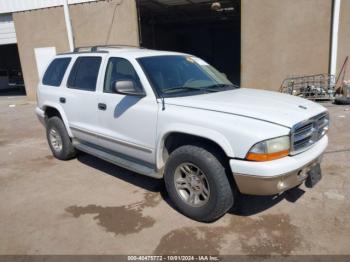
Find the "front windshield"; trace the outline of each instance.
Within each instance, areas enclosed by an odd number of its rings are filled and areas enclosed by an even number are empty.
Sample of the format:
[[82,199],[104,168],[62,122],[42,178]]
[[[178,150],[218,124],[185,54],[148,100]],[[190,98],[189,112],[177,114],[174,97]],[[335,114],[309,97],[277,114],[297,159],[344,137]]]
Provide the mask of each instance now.
[[143,68],[151,83],[159,95],[164,96],[170,96],[189,95],[202,93],[223,91],[236,88],[226,77],[226,76],[204,61],[196,57],[181,55],[167,55],[165,56],[159,56],[145,57],[137,59]]

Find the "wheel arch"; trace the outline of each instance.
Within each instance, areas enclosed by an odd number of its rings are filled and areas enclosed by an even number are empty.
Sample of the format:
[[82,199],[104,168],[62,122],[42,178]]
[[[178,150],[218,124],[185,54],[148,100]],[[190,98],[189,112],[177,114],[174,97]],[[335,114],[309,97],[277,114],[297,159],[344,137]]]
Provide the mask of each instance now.
[[214,149],[222,156],[228,159],[234,157],[234,153],[232,148],[226,138],[221,134],[219,132],[206,129],[198,128],[193,129],[191,126],[191,130],[196,130],[196,132],[190,132],[190,130],[182,128],[174,129],[164,132],[162,136],[158,140],[156,154],[156,158],[157,168],[160,169],[164,168],[167,158],[171,152],[180,146],[187,144],[198,144],[200,143],[206,146]]
[[42,109],[45,113],[45,121],[49,118],[55,116],[57,116],[61,118],[70,137],[73,137],[73,135],[69,127],[68,120],[65,114],[64,113],[63,109],[61,106],[52,104],[46,104],[44,105],[43,105]]

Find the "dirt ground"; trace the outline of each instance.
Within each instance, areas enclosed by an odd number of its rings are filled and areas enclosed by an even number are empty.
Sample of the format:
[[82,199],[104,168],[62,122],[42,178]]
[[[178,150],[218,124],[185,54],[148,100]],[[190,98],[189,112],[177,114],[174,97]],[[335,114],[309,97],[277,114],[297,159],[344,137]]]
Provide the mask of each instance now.
[[337,106],[326,103],[331,115],[330,142],[322,165],[324,177],[314,189],[307,189],[303,186],[278,197],[259,197],[243,196],[238,210],[232,211],[214,223],[206,224],[195,222],[178,213],[168,201],[162,181],[140,176],[86,154],[82,154],[76,159],[69,161],[59,161],[52,157],[46,141],[44,129],[39,123],[34,113],[34,104],[26,101],[24,97],[0,97],[0,254],[158,254],[222,254],[350,254],[350,106]]

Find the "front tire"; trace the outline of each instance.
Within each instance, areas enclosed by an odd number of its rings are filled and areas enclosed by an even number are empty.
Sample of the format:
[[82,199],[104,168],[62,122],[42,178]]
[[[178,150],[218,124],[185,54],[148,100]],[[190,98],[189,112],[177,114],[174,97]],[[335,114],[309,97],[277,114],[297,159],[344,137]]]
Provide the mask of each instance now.
[[76,151],[67,132],[64,124],[62,120],[58,117],[55,116],[48,119],[46,127],[46,132],[48,143],[53,154],[57,159],[64,160],[68,160],[76,156]]
[[234,202],[234,195],[226,174],[225,168],[215,155],[202,147],[191,145],[186,145],[180,147],[171,153],[166,165],[164,177],[166,188],[170,198],[180,212],[189,217],[198,221],[207,222],[211,222],[217,219],[226,213],[232,206]]

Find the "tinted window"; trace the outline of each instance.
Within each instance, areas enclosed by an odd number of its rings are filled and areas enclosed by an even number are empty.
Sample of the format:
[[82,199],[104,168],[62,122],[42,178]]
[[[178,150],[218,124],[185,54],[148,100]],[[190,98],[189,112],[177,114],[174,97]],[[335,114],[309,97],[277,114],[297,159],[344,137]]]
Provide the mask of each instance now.
[[113,86],[114,86],[116,81],[123,80],[132,80],[136,83],[136,87],[141,89],[141,86],[140,81],[137,74],[132,65],[128,60],[121,58],[110,58],[108,62],[108,63],[106,71],[104,87],[104,92],[113,93],[115,93]]
[[64,75],[67,68],[71,60],[71,58],[57,58],[52,61],[45,73],[42,81],[44,85],[56,86],[60,86]]
[[98,74],[101,62],[101,57],[79,57],[76,61],[69,76],[67,84],[69,88],[77,89],[89,91],[95,91]]
[[167,95],[175,95],[181,93],[199,92],[214,91],[221,91],[228,90],[225,88],[231,88],[232,83],[221,73],[204,61],[196,57],[179,55],[173,55],[169,56],[161,56],[145,57],[137,59],[141,65],[148,78],[157,91],[158,94]]

